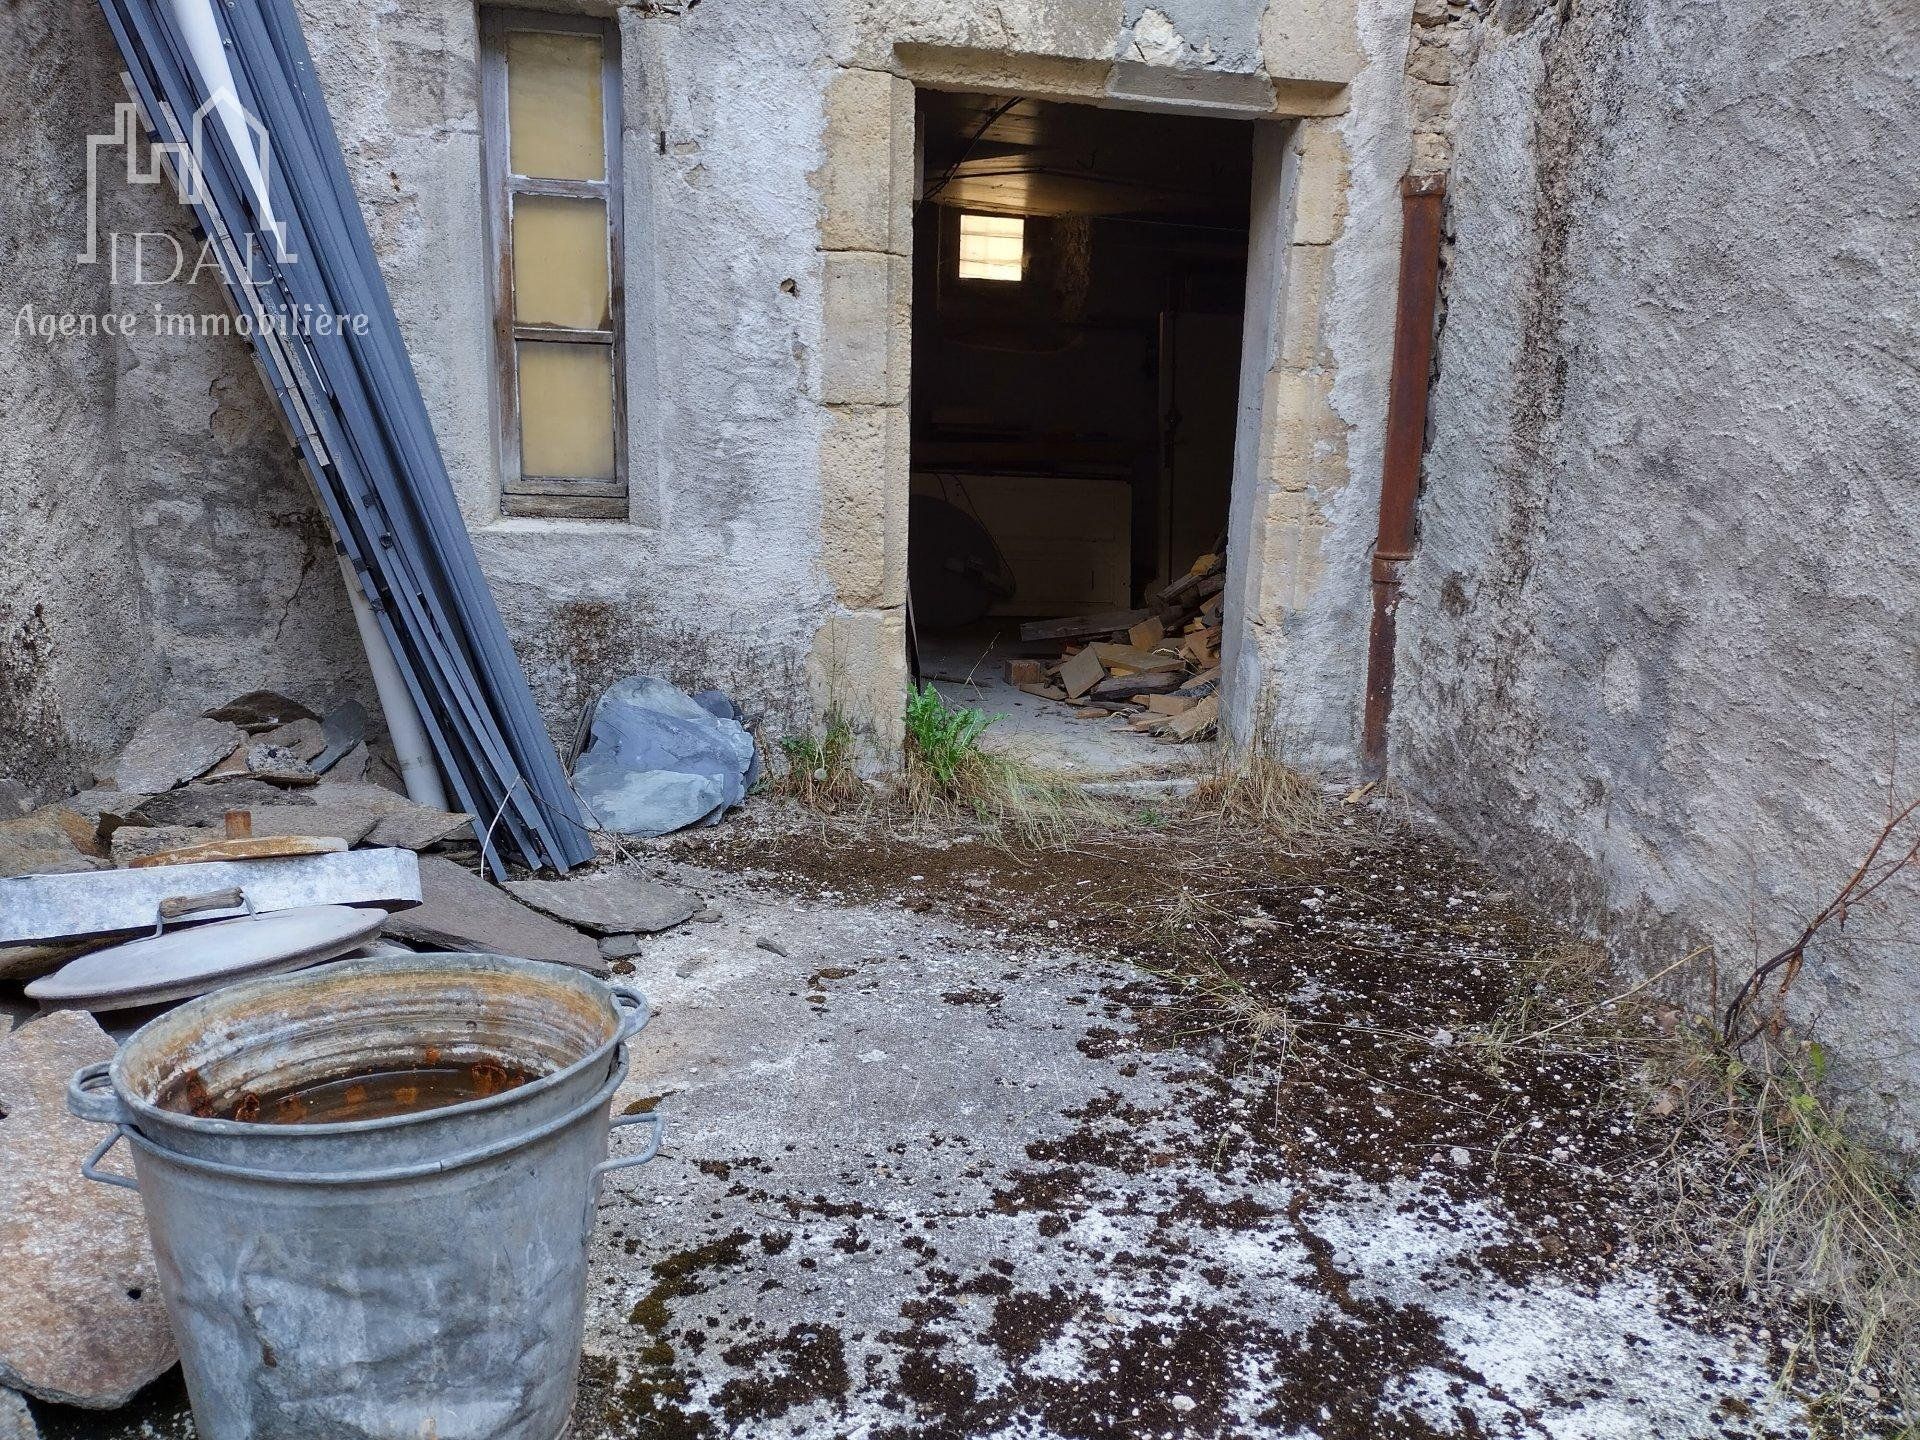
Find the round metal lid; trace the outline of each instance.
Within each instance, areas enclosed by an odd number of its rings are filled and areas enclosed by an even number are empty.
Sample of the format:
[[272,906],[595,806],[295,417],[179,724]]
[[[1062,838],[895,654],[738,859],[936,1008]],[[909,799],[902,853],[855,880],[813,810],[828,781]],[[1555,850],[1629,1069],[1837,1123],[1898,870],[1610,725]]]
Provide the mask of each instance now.
[[90,952],[26,986],[26,995],[43,1003],[105,1011],[149,1005],[202,995],[234,980],[301,968],[343,954],[378,933],[387,915],[382,910],[333,905],[300,907],[246,916],[171,931]]

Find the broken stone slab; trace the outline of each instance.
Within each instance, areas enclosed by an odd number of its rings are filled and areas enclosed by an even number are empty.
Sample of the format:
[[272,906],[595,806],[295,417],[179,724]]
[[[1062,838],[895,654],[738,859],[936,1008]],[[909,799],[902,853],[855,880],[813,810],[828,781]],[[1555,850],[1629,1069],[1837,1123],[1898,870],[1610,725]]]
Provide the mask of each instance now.
[[515,898],[593,934],[658,933],[692,918],[700,901],[682,890],[646,879],[625,869],[610,869],[591,874],[551,881],[508,881],[504,887]]
[[257,780],[235,779],[216,785],[196,784],[153,797],[132,809],[129,823],[144,825],[199,825],[222,826],[225,812],[235,809],[258,810],[265,807],[285,807],[308,805],[310,791],[292,791]]
[[637,955],[641,952],[641,938],[635,934],[628,933],[603,936],[598,943],[599,951],[603,958],[610,960],[627,959]]
[[161,793],[202,774],[232,754],[245,741],[245,733],[235,725],[186,712],[168,710],[149,716],[110,764],[102,781],[127,792]]
[[593,941],[578,931],[541,916],[473,872],[440,856],[418,856],[422,903],[390,917],[384,931],[399,939],[446,950],[487,952],[569,965],[603,975],[607,969]]
[[[0,945],[15,945],[154,930],[164,905],[175,913],[168,918],[214,919],[312,905],[358,905],[393,910],[419,903],[422,893],[419,861],[412,851],[389,848],[287,858],[109,870],[89,874],[0,878]],[[190,908],[170,903],[184,899],[201,902]]]
[[100,946],[103,942],[96,940],[73,942],[8,946],[0,946],[0,981],[25,981],[58,968],[69,960]]
[[34,1021],[0,1042],[0,1248],[0,1384],[55,1403],[94,1408],[117,1408],[178,1361],[138,1200],[132,1191],[85,1180],[79,1165],[106,1131],[67,1113],[65,1087],[79,1067],[112,1058],[116,1045],[88,1014],[61,1010]]
[[115,866],[126,866],[139,859],[215,839],[225,833],[220,828],[211,826],[169,825],[153,826],[127,825],[116,829],[110,837],[111,857]]
[[47,807],[26,816],[0,822],[0,876],[83,872],[105,868],[105,862],[96,855],[100,848],[93,826],[77,813],[60,807]]
[[319,720],[318,716],[310,709],[291,697],[269,690],[256,690],[240,696],[213,710],[206,712],[207,718],[229,722],[250,733],[262,733],[296,720]]
[[252,833],[255,837],[290,836],[325,836],[341,838],[350,847],[367,839],[380,817],[375,811],[363,805],[327,802],[309,805],[291,804],[261,806],[250,810]]
[[311,762],[326,750],[328,742],[319,722],[312,719],[297,719],[256,736],[255,743],[286,749],[303,762]]
[[447,812],[427,807],[409,805],[404,809],[395,809],[381,816],[367,837],[368,843],[419,850],[472,827],[473,817],[463,812]]
[[208,784],[221,784],[241,779],[257,780],[280,786],[310,786],[318,782],[318,776],[301,756],[286,747],[255,740],[241,747],[205,775]]
[[0,1389],[0,1440],[39,1440],[40,1433],[24,1398],[18,1392],[8,1389]]
[[353,755],[356,750],[362,754],[356,775],[344,778],[356,778],[365,768],[364,738],[368,717],[365,708],[357,701],[349,700],[329,711],[320,722],[325,747],[318,756],[309,758],[316,772],[325,773]]

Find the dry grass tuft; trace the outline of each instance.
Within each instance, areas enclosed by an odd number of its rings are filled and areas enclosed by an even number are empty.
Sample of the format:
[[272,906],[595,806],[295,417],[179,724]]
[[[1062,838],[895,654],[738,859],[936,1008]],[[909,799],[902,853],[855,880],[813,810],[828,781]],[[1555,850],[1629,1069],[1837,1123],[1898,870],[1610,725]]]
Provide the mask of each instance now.
[[866,796],[868,788],[857,772],[857,741],[850,722],[837,713],[830,713],[821,735],[786,736],[780,741],[781,761],[779,772],[768,782],[769,791],[822,811],[834,812]]
[[[1672,1181],[1681,1217],[1731,1280],[1733,1295],[1799,1318],[1798,1334],[1784,1339],[1784,1380],[1822,1390],[1831,1403],[1825,1434],[1884,1433],[1876,1424],[1855,1428],[1860,1410],[1897,1413],[1907,1435],[1920,1434],[1920,1213],[1896,1152],[1875,1142],[1836,1092],[1818,1042],[1779,1040],[1740,1058],[1703,1024],[1687,1030],[1692,1059],[1656,1103],[1683,1116],[1686,1132],[1703,1142],[1674,1148]],[[1729,1216],[1729,1199],[1743,1199]]]

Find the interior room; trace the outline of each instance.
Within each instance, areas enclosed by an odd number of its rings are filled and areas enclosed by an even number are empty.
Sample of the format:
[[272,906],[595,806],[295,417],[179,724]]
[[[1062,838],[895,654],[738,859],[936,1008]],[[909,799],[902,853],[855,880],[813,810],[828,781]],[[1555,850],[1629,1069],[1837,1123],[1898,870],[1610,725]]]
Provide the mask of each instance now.
[[[1055,701],[1014,688],[1009,661],[1060,662],[1061,637],[1021,638],[1022,625],[1146,609],[1205,556],[1223,555],[1232,472],[1249,220],[1252,123],[932,90],[918,97],[923,175],[915,222],[910,590],[919,673],[1021,724],[1026,717],[1089,718]],[[1070,753],[1101,748],[1092,726],[1072,725]]]

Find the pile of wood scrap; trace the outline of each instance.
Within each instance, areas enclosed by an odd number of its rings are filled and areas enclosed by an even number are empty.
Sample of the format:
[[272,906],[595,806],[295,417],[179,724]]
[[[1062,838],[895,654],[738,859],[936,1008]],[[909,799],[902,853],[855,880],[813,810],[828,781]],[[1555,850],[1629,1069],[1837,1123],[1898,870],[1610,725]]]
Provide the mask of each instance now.
[[1196,559],[1190,571],[1153,596],[1148,607],[1029,622],[1021,626],[1022,641],[1060,641],[1064,649],[1058,662],[1019,658],[1008,663],[1008,680],[1026,693],[1067,703],[1086,715],[1128,714],[1132,728],[1177,742],[1209,738],[1217,724],[1224,555],[1217,549]]

